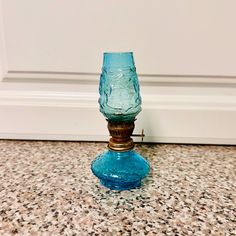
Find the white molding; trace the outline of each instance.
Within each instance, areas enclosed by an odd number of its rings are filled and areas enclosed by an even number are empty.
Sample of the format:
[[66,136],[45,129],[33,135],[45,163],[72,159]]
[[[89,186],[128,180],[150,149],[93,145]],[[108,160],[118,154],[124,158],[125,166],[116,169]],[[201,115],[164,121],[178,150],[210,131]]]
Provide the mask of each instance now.
[[[98,101],[98,86],[99,74],[85,73],[30,72],[8,72],[0,86],[0,138],[7,139],[22,139],[63,140],[100,141],[105,141],[109,138],[104,117],[99,112]],[[235,124],[236,116],[236,78],[229,76],[213,76],[147,75],[140,75],[143,104],[143,110],[137,119],[135,132],[139,133],[143,127],[146,134],[144,142],[191,143],[216,144],[227,144],[236,145],[236,128]],[[201,93],[202,89],[206,92]]]
[[[97,101],[98,94],[94,92],[89,93],[80,91],[76,92],[68,91],[61,92],[55,91],[7,90],[2,90],[0,93],[0,114],[2,121],[0,124],[0,138],[19,139],[66,140],[97,141],[104,141],[108,139],[105,119],[99,112]],[[143,110],[137,118],[135,133],[137,133],[144,127],[146,135],[144,142],[192,143],[217,144],[236,144],[236,128],[235,124],[236,116],[236,95],[219,95],[210,96],[188,95],[174,94],[176,95],[158,94],[153,94],[143,93]]]
[[[8,82],[28,82],[26,83],[52,82],[56,83],[57,82],[65,83],[72,82],[82,82],[91,83],[99,81],[99,73],[91,73],[69,72],[46,72],[40,71],[42,72],[32,71],[9,71],[4,75],[3,81]],[[236,76],[231,76],[225,75],[221,76],[213,75],[171,75],[165,74],[161,75],[150,75],[140,74],[139,77],[140,83],[149,84],[157,83],[189,85],[191,84],[194,85],[198,84],[199,85],[204,86],[209,83],[212,86],[236,86]]]
[[[91,93],[79,91],[78,92],[66,91],[61,92],[57,91],[49,91],[15,90],[2,90],[0,93],[0,105],[8,105],[31,106],[39,106],[72,107],[87,107],[98,108],[98,93]],[[155,109],[160,108],[167,109],[188,109],[197,110],[201,109],[214,110],[231,110],[236,111],[236,95],[228,95],[220,96],[218,95],[212,96],[182,95],[178,94],[174,95],[146,94],[142,94],[143,107],[150,109]]]
[[46,91],[18,90],[4,90],[0,92],[0,105],[11,106],[9,105],[28,106],[33,106],[40,107],[40,106],[57,107],[98,107],[97,103],[98,95],[94,93],[69,92]]

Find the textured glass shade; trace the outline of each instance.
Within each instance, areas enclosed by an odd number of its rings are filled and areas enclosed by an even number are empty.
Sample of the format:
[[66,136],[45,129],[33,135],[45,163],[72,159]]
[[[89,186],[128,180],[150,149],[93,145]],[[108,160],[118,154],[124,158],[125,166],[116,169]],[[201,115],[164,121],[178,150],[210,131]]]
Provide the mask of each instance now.
[[100,110],[109,121],[133,121],[138,113],[141,111],[141,99],[139,91],[139,83],[137,78],[136,69],[134,64],[133,53],[131,52],[124,53],[104,53],[103,65],[102,72],[100,79],[100,84],[99,88],[100,98],[99,97]]

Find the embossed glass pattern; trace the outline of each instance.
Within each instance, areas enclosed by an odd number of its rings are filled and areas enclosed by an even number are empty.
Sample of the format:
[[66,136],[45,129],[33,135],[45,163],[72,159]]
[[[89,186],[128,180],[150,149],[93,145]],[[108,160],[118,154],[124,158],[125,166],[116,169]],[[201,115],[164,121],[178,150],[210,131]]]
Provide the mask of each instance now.
[[125,121],[129,122],[134,120],[136,116],[141,110],[141,99],[139,89],[139,84],[137,76],[132,52],[126,52],[124,53],[104,53],[103,65],[102,72],[100,79],[100,84],[99,88],[100,98],[99,97],[100,110],[109,121]]

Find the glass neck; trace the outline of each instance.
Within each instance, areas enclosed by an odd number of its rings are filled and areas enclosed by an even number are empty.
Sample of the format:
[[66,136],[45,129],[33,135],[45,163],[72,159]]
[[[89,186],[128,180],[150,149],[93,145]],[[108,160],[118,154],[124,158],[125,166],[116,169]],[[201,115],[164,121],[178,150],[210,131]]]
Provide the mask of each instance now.
[[121,53],[118,52],[114,53],[104,53],[103,62],[103,67],[106,68],[120,68],[135,67],[134,63],[133,54],[132,52],[125,52]]

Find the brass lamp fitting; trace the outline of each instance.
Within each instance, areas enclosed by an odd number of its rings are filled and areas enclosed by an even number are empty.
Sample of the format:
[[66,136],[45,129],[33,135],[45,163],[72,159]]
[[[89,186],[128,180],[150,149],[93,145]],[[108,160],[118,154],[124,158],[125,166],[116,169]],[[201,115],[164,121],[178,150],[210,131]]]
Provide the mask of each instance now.
[[135,126],[134,123],[135,122],[112,122],[108,121],[108,128],[109,132],[112,137],[109,141],[108,146],[109,149],[115,151],[125,151],[132,150],[134,147],[134,143],[132,138],[130,137],[133,136],[142,137],[142,141],[145,135],[143,129],[141,134],[132,134]]
[[110,134],[113,137],[109,139],[108,148],[114,151],[125,151],[130,150],[134,148],[134,144],[133,140],[130,136],[132,135],[134,128],[135,127],[134,122],[124,123],[125,122],[120,123],[120,122],[115,123],[108,121],[108,127]]

